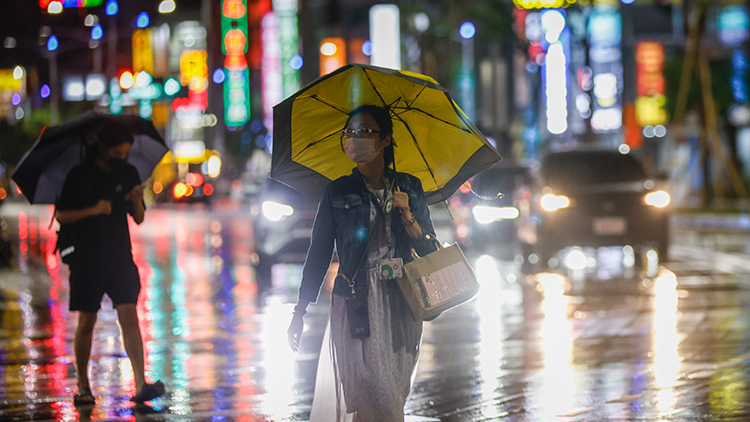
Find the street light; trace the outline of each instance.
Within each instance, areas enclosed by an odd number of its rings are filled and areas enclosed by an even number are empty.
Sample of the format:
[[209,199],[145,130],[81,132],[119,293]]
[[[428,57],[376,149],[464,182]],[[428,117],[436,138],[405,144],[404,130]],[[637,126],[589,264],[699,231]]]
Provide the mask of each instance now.
[[462,24],[459,29],[460,40],[462,48],[462,65],[459,74],[459,85],[461,100],[461,105],[464,112],[470,120],[474,120],[475,116],[475,101],[474,92],[475,88],[474,73],[474,45],[473,38],[476,33],[476,29],[473,23],[467,21]]
[[62,13],[63,9],[63,4],[59,1],[54,1],[50,2],[47,8],[47,12],[50,14],[58,14]]
[[164,14],[173,12],[176,8],[176,4],[175,4],[174,0],[163,0],[160,4],[158,9],[159,13],[160,13]]
[[119,6],[116,0],[108,0],[108,1],[105,8],[105,13],[109,16],[113,16],[117,14],[119,10]]
[[47,55],[49,62],[51,100],[50,105],[50,123],[54,125],[58,123],[59,119],[59,97],[57,91],[57,80],[58,76],[57,61],[57,55],[56,51],[59,47],[59,41],[55,35],[50,35],[47,41]]

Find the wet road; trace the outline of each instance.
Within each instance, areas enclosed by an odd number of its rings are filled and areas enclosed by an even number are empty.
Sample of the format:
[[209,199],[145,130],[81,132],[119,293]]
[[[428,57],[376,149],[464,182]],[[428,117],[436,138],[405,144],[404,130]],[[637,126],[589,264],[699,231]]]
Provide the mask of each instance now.
[[[406,407],[409,421],[750,421],[750,276],[750,243],[747,234],[704,232],[676,229],[671,261],[650,269],[651,274],[629,274],[608,267],[603,259],[584,279],[580,274],[521,276],[518,264],[482,256],[470,257],[483,287],[476,299],[425,325],[422,353],[414,386]],[[292,310],[301,268],[297,265],[275,266],[273,288],[259,299],[252,268],[252,229],[245,209],[224,208],[210,212],[152,209],[143,226],[133,228],[134,253],[143,281],[140,309],[147,357],[147,378],[164,380],[169,394],[147,406],[131,407],[132,375],[120,339],[115,312],[105,303],[96,330],[91,378],[98,405],[81,415],[70,399],[76,390],[72,346],[75,317],[67,312],[67,268],[49,253],[54,247],[54,231],[48,230],[51,212],[47,207],[4,207],[17,247],[16,268],[0,272],[0,420],[77,420],[305,421],[309,415],[317,358],[328,308],[326,300],[310,307],[301,351],[293,355],[286,343],[285,332]]]

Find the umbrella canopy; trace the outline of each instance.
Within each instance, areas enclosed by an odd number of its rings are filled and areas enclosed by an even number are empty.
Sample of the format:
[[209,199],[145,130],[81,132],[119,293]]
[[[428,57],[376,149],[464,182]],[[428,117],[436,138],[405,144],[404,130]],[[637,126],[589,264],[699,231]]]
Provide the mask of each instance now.
[[20,161],[12,177],[31,204],[54,204],[59,197],[66,174],[85,157],[86,146],[96,142],[96,131],[104,125],[115,122],[129,129],[133,135],[134,141],[127,161],[137,168],[142,183],[151,176],[152,171],[168,150],[163,139],[150,121],[134,115],[111,115],[90,111],[56,126],[45,128],[36,142]]
[[428,203],[433,204],[448,198],[470,177],[500,160],[500,156],[452,99],[448,92],[430,77],[410,72],[351,63],[316,80],[274,107],[274,133],[271,177],[318,200],[328,182],[350,173],[355,165],[341,149],[340,135],[350,111],[362,105],[371,104],[388,107],[394,124],[393,135],[396,145],[394,152],[396,169],[416,176],[421,180]]

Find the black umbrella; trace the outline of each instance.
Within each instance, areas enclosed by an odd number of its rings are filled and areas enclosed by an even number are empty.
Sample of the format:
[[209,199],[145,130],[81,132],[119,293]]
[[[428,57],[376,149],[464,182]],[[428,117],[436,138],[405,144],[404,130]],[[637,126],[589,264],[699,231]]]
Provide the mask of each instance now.
[[36,142],[20,161],[12,177],[31,204],[54,204],[59,196],[66,176],[70,169],[82,161],[86,153],[86,146],[96,142],[96,133],[99,128],[110,123],[117,123],[131,131],[134,141],[127,161],[137,168],[142,183],[149,178],[154,168],[168,151],[163,139],[150,121],[134,115],[110,115],[92,111],[90,111],[56,126],[45,128]]

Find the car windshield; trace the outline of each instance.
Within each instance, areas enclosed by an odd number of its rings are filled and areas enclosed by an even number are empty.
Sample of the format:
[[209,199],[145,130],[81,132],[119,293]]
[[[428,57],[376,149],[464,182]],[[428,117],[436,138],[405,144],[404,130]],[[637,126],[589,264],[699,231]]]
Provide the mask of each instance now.
[[543,162],[542,171],[547,182],[552,185],[590,185],[639,181],[647,177],[642,167],[636,159],[630,155],[614,152],[602,151],[600,152],[572,152],[556,153],[548,155]]
[[490,197],[495,197],[499,192],[509,196],[518,184],[523,183],[528,183],[528,176],[529,178],[528,168],[524,167],[493,167],[478,173],[471,183],[472,188],[477,194]]

